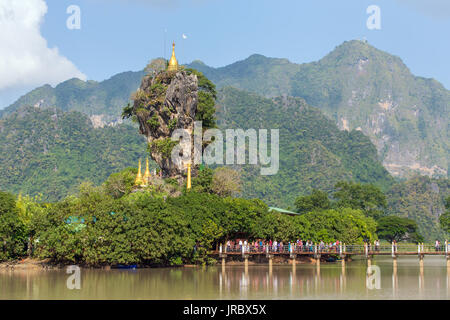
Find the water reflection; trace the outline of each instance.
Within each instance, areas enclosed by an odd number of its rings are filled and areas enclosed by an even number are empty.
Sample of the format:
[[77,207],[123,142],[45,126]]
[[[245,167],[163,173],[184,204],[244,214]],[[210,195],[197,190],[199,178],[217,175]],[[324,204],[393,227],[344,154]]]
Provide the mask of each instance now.
[[242,266],[222,266],[207,268],[196,268],[117,270],[81,270],[81,290],[69,290],[66,286],[67,275],[64,270],[56,271],[0,271],[0,299],[450,299],[450,269],[444,259],[437,257],[427,257],[422,265],[417,257],[400,258],[396,261],[390,258],[372,259],[371,266],[380,268],[380,289],[370,289],[367,285],[367,261],[363,260],[344,263],[340,262],[329,264],[293,264],[281,266],[258,265]]

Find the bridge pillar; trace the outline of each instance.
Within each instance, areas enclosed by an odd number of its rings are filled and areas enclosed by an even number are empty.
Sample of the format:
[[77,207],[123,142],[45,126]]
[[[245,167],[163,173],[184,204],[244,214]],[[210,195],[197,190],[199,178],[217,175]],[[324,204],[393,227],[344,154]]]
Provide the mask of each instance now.
[[316,265],[319,266],[320,266],[320,261],[321,255],[319,254],[318,253],[315,257],[316,261]]
[[422,254],[420,255],[419,256],[419,260],[420,272],[423,277],[424,260],[424,255]]
[[248,260],[249,256],[250,255],[246,254],[242,257],[244,257],[244,265],[247,270],[248,268]]
[[273,255],[271,254],[266,255],[268,256],[269,262],[269,275],[273,274],[272,273],[273,263]]
[[445,254],[448,262],[449,256],[449,244],[448,240],[445,240]]
[[297,254],[293,253],[290,254],[291,264],[295,265],[296,264],[296,260]]
[[450,275],[450,256],[448,256],[446,257],[447,263],[447,271]]

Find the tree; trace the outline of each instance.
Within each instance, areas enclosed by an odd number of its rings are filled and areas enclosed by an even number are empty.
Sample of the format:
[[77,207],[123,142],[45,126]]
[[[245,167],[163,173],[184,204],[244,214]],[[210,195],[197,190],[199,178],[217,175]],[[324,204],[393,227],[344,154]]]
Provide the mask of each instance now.
[[8,193],[2,192],[0,190],[0,261],[18,258],[25,255],[26,241],[26,237],[25,228],[19,217],[19,211],[16,206],[16,200],[14,196]]
[[225,197],[230,196],[236,193],[240,192],[241,188],[240,183],[240,176],[237,171],[227,167],[220,167],[215,170],[212,180],[211,190],[216,194],[220,196]]
[[386,198],[383,192],[377,187],[371,184],[363,184],[343,181],[339,181],[335,186],[336,190],[332,196],[337,200],[335,206],[338,208],[345,208],[360,209],[364,212],[366,216],[376,219],[382,216],[387,206]]
[[105,181],[104,186],[106,193],[115,198],[119,198],[131,192],[133,188],[137,172],[137,168],[128,168],[120,172],[112,174],[109,178]]
[[203,192],[212,193],[211,187],[212,185],[213,178],[214,172],[215,171],[210,168],[206,167],[201,170],[199,170],[197,177],[193,178],[192,183],[192,188],[197,192]]
[[450,232],[450,196],[448,196],[445,201],[445,204],[446,212],[440,216],[440,223],[442,227],[446,232]]
[[144,71],[148,74],[153,76],[160,72],[164,71],[166,69],[167,65],[167,60],[166,60],[163,58],[158,58],[151,60],[151,62],[145,67]]
[[406,241],[419,242],[423,241],[423,237],[417,232],[417,224],[414,220],[406,218],[395,216],[386,216],[378,219],[377,233],[379,238],[387,240],[390,242],[394,241]]
[[322,190],[313,189],[312,194],[308,196],[302,196],[296,199],[295,204],[298,212],[303,214],[309,212],[316,210],[331,209],[331,203],[326,192],[320,191]]
[[204,76],[204,74],[194,69],[186,69],[186,73],[196,75],[198,79],[198,101],[197,112],[195,118],[198,121],[202,121],[203,129],[213,128],[217,127],[215,115],[215,101],[217,97],[216,86],[209,79]]

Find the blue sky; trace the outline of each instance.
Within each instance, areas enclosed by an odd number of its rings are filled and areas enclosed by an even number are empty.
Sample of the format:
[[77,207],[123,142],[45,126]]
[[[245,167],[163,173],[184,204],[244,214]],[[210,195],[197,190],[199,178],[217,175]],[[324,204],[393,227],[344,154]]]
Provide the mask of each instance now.
[[[0,71],[0,108],[4,107],[28,90],[46,83],[55,84],[73,76],[78,76],[85,79],[104,80],[119,72],[142,69],[150,59],[164,55],[164,39],[166,38],[166,57],[170,52],[172,39],[177,43],[177,57],[182,64],[198,59],[214,67],[223,66],[257,53],[272,57],[288,58],[291,62],[302,63],[318,60],[346,40],[366,38],[375,47],[401,57],[415,75],[435,78],[450,89],[450,43],[447,38],[450,31],[450,0],[315,0],[281,0],[277,1],[255,0],[20,0],[30,5],[17,9],[11,24],[20,23],[23,10],[41,10],[39,25],[32,31],[26,26],[9,38],[11,42],[29,37],[27,32],[33,32],[33,39],[41,36],[46,42],[47,48],[41,48],[38,53],[34,53],[36,46],[16,49],[21,53],[29,49],[31,55],[36,54],[36,61],[50,61],[37,68],[33,65],[32,72],[24,67],[19,73],[11,67],[7,74]],[[67,15],[66,10],[69,5],[78,5],[81,10],[81,30],[69,30],[66,26]],[[381,30],[369,30],[365,24],[369,16],[366,12],[368,5],[378,5],[381,10]],[[0,55],[19,56],[9,51],[12,45],[0,48]],[[15,0],[0,0],[0,25],[2,17],[2,4]],[[9,36],[0,29],[0,40]],[[18,75],[10,80],[11,73]],[[42,3],[47,4],[47,9],[42,8]],[[184,33],[188,39],[181,38]]]

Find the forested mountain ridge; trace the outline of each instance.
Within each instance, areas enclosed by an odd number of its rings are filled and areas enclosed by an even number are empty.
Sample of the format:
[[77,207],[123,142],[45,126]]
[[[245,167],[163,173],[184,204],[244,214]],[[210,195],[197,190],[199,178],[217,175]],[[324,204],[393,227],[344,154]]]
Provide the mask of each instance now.
[[0,120],[0,190],[33,195],[42,194],[43,200],[54,201],[62,198],[76,191],[80,183],[88,181],[98,184],[102,182],[111,174],[130,166],[135,167],[139,157],[145,157],[146,151],[145,140],[137,132],[136,128],[129,125],[110,126],[103,128],[94,128],[87,116],[75,111],[63,112],[58,108],[49,108],[43,109],[32,107],[24,107]]
[[[319,108],[343,130],[361,130],[376,146],[380,159],[391,174],[401,177],[409,177],[416,173],[432,176],[448,176],[450,152],[449,122],[450,92],[435,80],[414,76],[400,58],[377,49],[365,42],[356,40],[344,42],[323,58],[316,62],[301,64],[290,63],[287,59],[269,58],[256,54],[246,59],[221,68],[212,68],[199,61],[195,61],[188,66],[201,71],[220,88],[229,86],[271,97],[287,95],[304,98],[309,105]],[[87,114],[95,126],[102,126],[109,123],[120,122],[121,109],[129,100],[130,95],[138,87],[144,72],[126,72],[99,83],[92,81],[84,82],[74,79],[62,83],[55,88],[45,86],[34,90],[0,113],[0,117],[12,112],[22,105],[41,106],[57,106],[64,110],[75,110]]]
[[131,71],[118,74],[102,82],[90,81],[84,81],[77,79],[72,79],[62,82],[54,88],[49,85],[45,85],[34,90],[23,96],[10,106],[0,111],[0,118],[8,115],[17,110],[23,106],[33,106],[43,108],[56,106],[64,111],[78,111],[88,115],[95,126],[103,126],[106,124],[121,122],[120,117],[123,108],[129,101],[131,92],[135,91],[139,87],[141,80],[144,75],[144,71],[136,72]]
[[386,190],[393,184],[394,180],[381,164],[377,157],[376,149],[369,139],[360,132],[354,130],[350,132],[339,130],[337,126],[317,109],[308,106],[303,99],[295,98],[281,97],[270,99],[229,87],[221,90],[217,102],[218,106],[217,115],[219,128],[264,129],[280,129],[279,172],[274,176],[260,176],[259,168],[252,166],[247,166],[242,169],[244,183],[243,192],[246,197],[255,197],[263,199],[269,204],[284,207],[293,206],[295,198],[301,194],[309,194],[313,188],[331,191],[339,180],[352,180],[364,183],[373,183]]
[[444,239],[448,236],[439,224],[439,216],[445,212],[444,200],[450,193],[450,179],[433,179],[423,176],[417,176],[405,182],[395,184],[387,194],[388,204],[388,213],[413,219],[418,223],[419,231],[424,236],[427,241],[431,242],[437,239]]
[[253,55],[246,59],[221,68],[214,69],[198,61],[193,62],[190,66],[204,72],[218,87],[231,86],[267,96],[289,95],[304,98],[308,104],[319,108],[343,130],[362,130],[376,146],[385,167],[395,176],[409,177],[414,171],[424,175],[448,176],[450,145],[449,128],[450,92],[435,80],[414,76],[399,58],[377,49],[362,41],[350,41],[345,42],[319,61],[300,65],[292,63],[285,59],[268,58],[260,55]]

